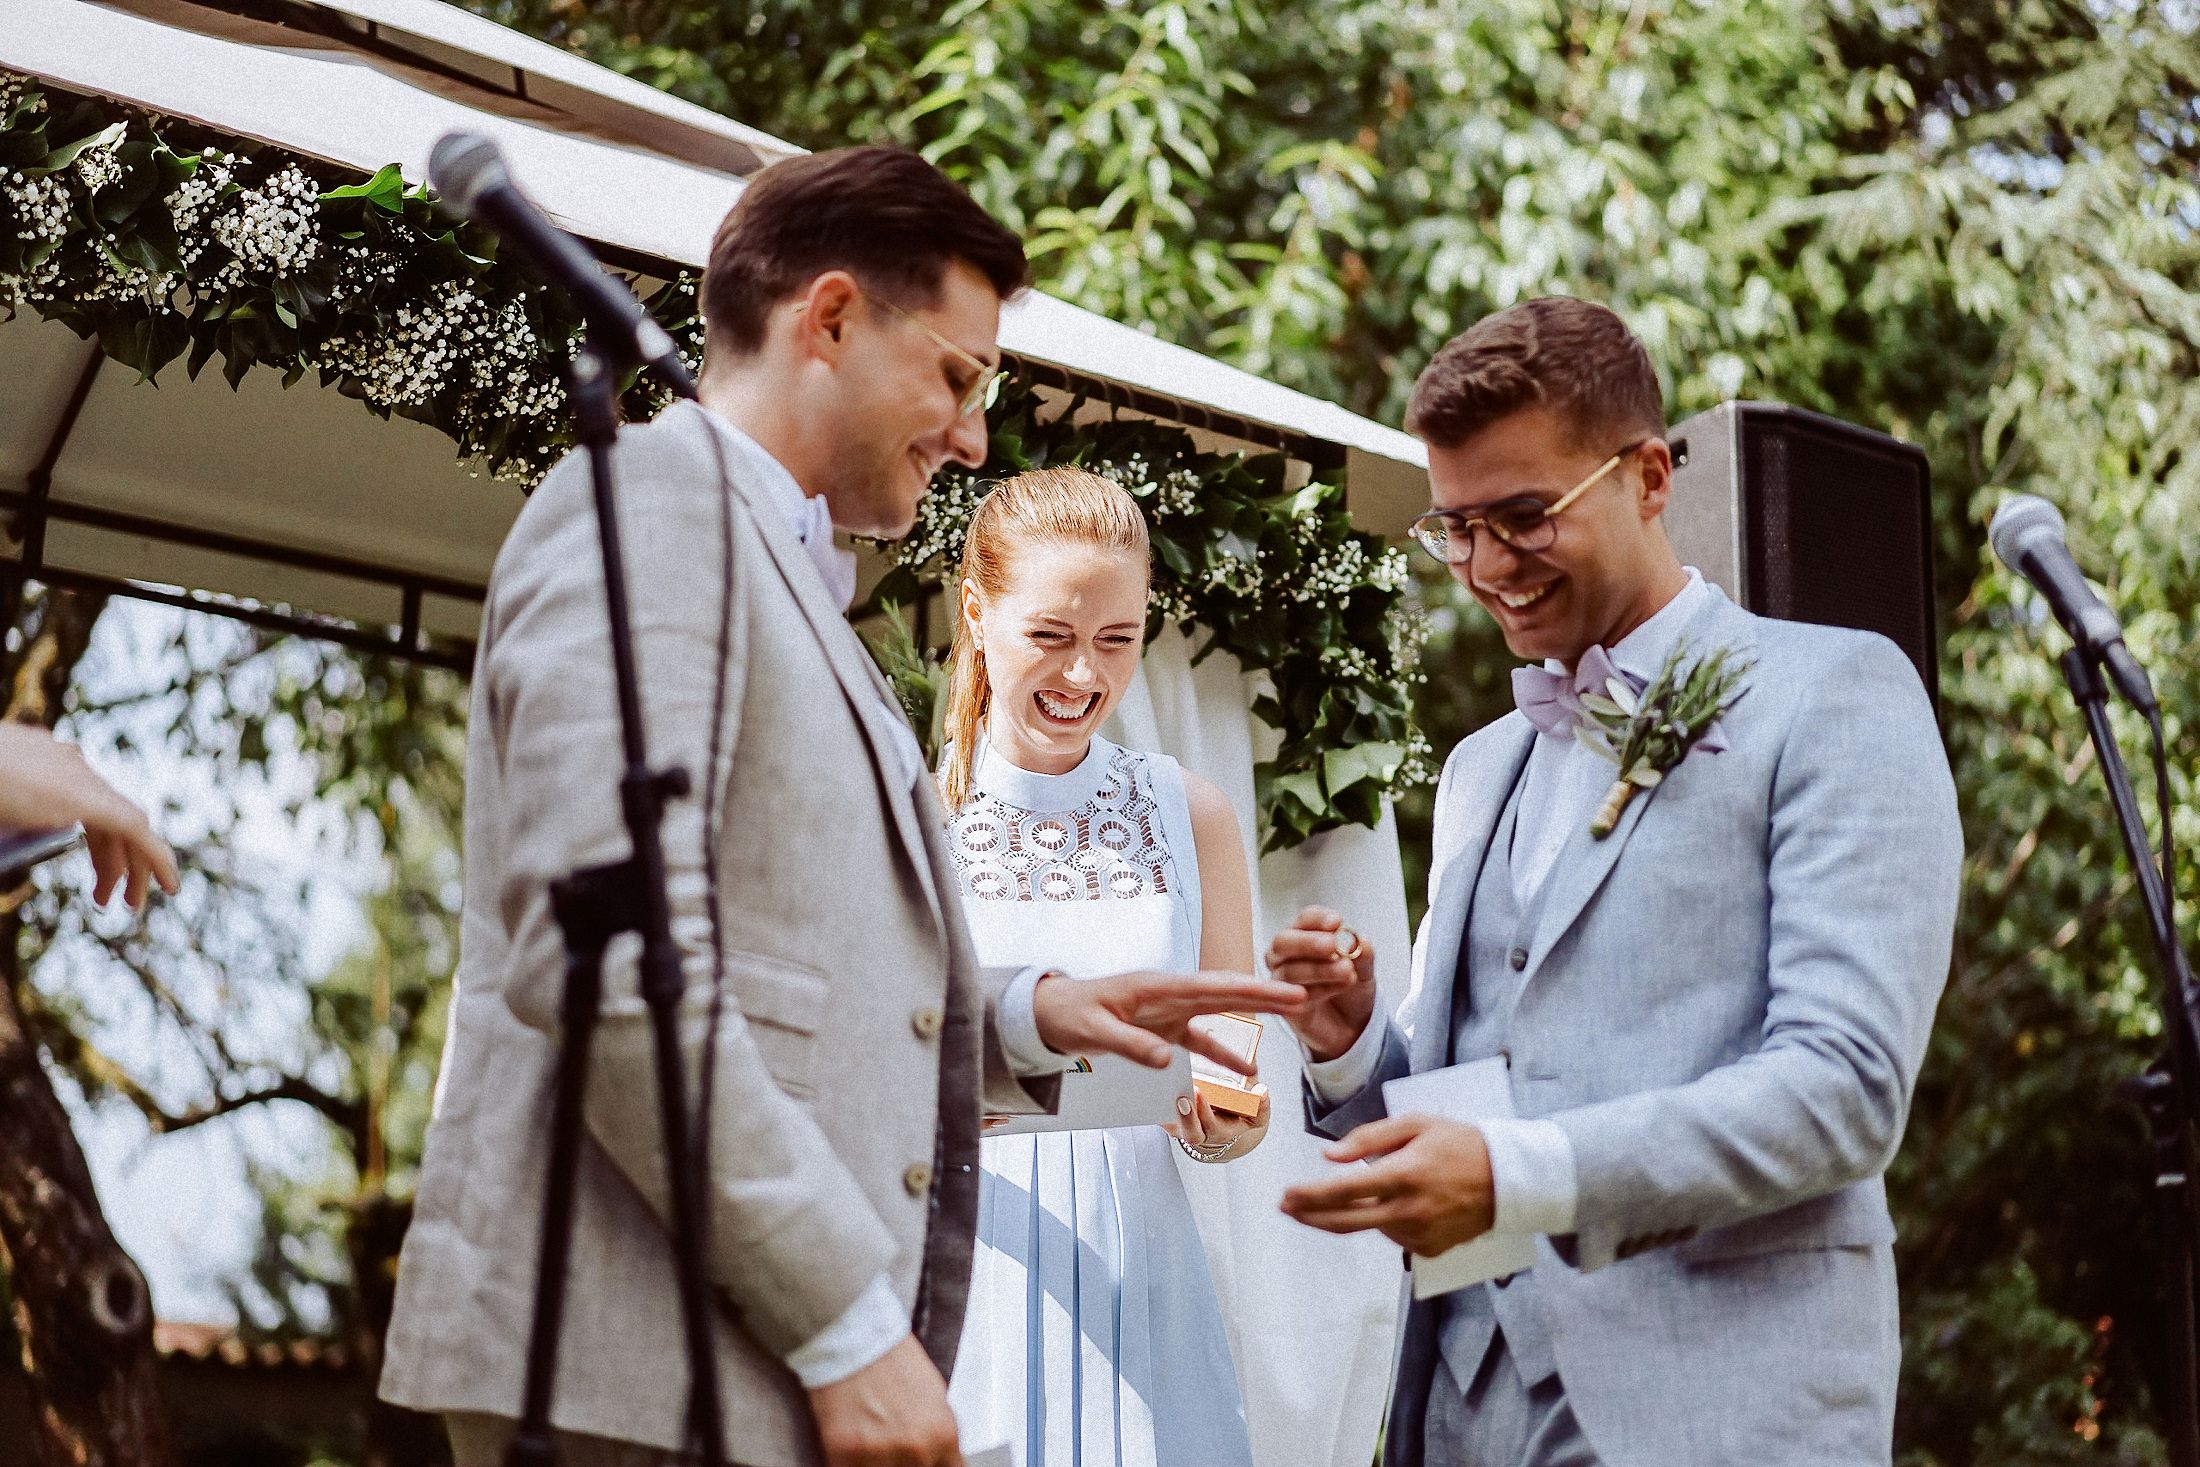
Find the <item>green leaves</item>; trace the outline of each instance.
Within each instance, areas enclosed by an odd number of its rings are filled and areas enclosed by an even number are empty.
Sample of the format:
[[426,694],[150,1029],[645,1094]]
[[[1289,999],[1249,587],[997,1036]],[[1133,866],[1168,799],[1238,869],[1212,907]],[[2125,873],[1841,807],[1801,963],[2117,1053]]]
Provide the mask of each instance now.
[[919,645],[901,603],[891,594],[880,600],[873,594],[879,616],[876,625],[864,631],[863,641],[889,683],[918,738],[928,765],[936,763],[940,754],[951,673],[939,657]]
[[1589,827],[1593,839],[1607,838],[1636,791],[1656,788],[1665,774],[1685,759],[1744,694],[1750,663],[1736,660],[1726,647],[1691,661],[1686,640],[1676,644],[1656,676],[1638,693],[1621,672],[1604,678],[1604,693],[1582,693],[1583,719],[1574,727],[1578,742],[1614,764],[1617,778]]
[[[408,196],[399,166],[392,163],[383,166],[365,183],[340,186],[322,191],[321,198],[326,201],[360,199],[387,213],[402,215]],[[424,189],[412,196],[424,200],[428,197]]]
[[31,176],[45,176],[66,168],[90,150],[109,148],[126,134],[125,122],[117,121],[99,130],[56,148],[35,165],[22,171]]

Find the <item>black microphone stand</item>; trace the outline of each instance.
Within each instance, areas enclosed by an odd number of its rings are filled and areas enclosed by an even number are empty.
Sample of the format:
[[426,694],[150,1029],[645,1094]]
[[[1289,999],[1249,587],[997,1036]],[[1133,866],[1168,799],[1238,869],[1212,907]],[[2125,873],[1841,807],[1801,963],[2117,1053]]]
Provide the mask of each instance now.
[[2143,1073],[2121,1083],[2117,1093],[2135,1102],[2147,1118],[2154,1160],[2157,1215],[2171,1258],[2170,1278],[2173,1375],[2169,1425],[2172,1462],[2178,1467],[2200,1467],[2200,1336],[2196,1336],[2195,1268],[2200,1252],[2200,1213],[2196,1213],[2192,1177],[2195,1076],[2200,1073],[2200,997],[2175,927],[2171,873],[2156,864],[2126,766],[2110,726],[2099,654],[2075,645],[2060,658],[2061,669],[2083,714],[2110,792],[2120,832],[2139,887],[2153,947],[2167,1040],[2164,1053]]
[[[598,1015],[605,948],[618,933],[638,932],[642,940],[639,987],[650,1016],[671,1213],[671,1237],[690,1374],[688,1435],[703,1467],[721,1467],[726,1455],[711,1325],[712,1302],[705,1262],[707,1220],[701,1160],[694,1151],[678,1029],[678,1003],[684,980],[672,934],[660,824],[666,803],[692,790],[685,768],[650,768],[615,502],[611,449],[617,435],[616,366],[592,340],[577,353],[570,374],[580,441],[589,455],[625,764],[618,789],[632,852],[622,861],[575,870],[551,885],[552,906],[566,945],[561,1040],[555,1073],[541,1238],[521,1417],[505,1458],[506,1467],[554,1467],[557,1457],[551,1409],[565,1296],[590,1049]],[[693,382],[673,381],[674,390],[693,398]]]

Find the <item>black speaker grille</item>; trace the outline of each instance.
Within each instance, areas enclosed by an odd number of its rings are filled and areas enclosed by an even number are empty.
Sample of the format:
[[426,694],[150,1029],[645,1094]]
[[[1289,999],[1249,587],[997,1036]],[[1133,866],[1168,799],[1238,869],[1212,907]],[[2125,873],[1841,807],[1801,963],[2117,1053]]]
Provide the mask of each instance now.
[[1928,471],[1921,452],[1880,435],[1813,416],[1777,411],[1745,414],[1741,423],[1747,598],[1753,610],[1779,618],[1865,629],[1885,634],[1907,653],[1937,700],[1937,654],[1932,603]]

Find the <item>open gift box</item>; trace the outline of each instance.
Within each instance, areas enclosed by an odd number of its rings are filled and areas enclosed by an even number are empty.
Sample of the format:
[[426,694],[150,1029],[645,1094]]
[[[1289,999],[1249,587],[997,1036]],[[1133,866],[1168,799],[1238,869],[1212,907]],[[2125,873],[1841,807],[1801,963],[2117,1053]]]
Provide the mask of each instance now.
[[[1254,1078],[1236,1074],[1195,1053],[1190,1060],[1196,1091],[1216,1111],[1247,1118],[1258,1115],[1267,1097],[1253,1088]],[[1198,1031],[1220,1041],[1250,1067],[1257,1067],[1257,1055],[1263,1027],[1258,1016],[1229,1013],[1199,1016],[1191,1021]]]

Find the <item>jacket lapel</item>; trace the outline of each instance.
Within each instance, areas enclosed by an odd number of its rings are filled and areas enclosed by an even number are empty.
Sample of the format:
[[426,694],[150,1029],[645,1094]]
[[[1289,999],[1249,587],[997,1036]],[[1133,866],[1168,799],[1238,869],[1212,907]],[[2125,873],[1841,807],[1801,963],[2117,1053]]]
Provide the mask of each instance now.
[[1537,893],[1530,961],[1525,977],[1531,981],[1545,956],[1577,920],[1610,873],[1632,833],[1641,822],[1659,787],[1636,792],[1609,836],[1599,842],[1588,834],[1586,822],[1571,832],[1554,861],[1543,888]]
[[[1546,956],[1578,920],[1609,877],[1632,834],[1639,827],[1663,787],[1663,783],[1635,793],[1610,835],[1600,841],[1589,835],[1586,819],[1570,832],[1533,904],[1533,941],[1522,989],[1533,980]],[[1713,587],[1712,599],[1688,620],[1682,631],[1694,655],[1701,655],[1715,647],[1724,645],[1746,654],[1755,642],[1749,618]]]
[[1442,870],[1424,936],[1423,977],[1410,1053],[1412,1069],[1418,1073],[1448,1064],[1459,962],[1481,873],[1511,793],[1523,774],[1536,734],[1523,717],[1491,731],[1488,753],[1460,769],[1461,778],[1471,781],[1461,793],[1466,803],[1457,819],[1465,838]]
[[710,439],[709,448],[724,466],[726,490],[745,505],[780,576],[812,630],[838,680],[867,745],[878,781],[904,847],[936,918],[942,910],[931,850],[919,820],[914,791],[902,777],[902,760],[893,745],[894,735],[885,724],[898,704],[840,609],[833,605],[816,570],[782,512],[761,500],[735,466],[740,451],[701,416],[708,410],[684,401],[666,411],[696,414],[692,430]]

